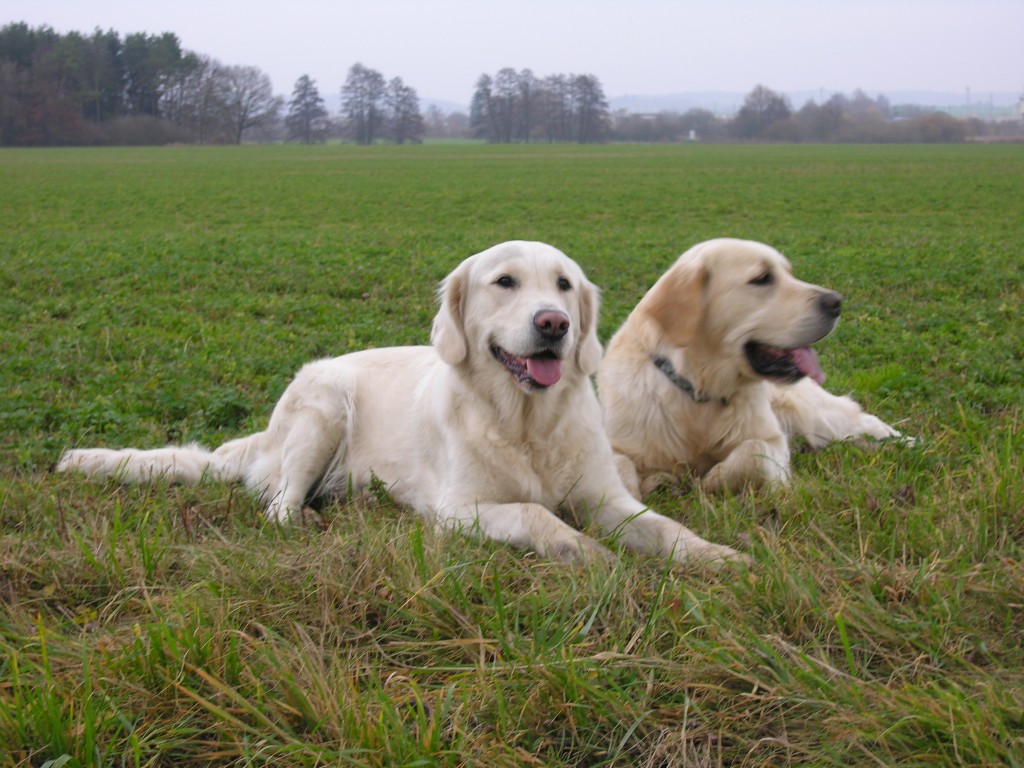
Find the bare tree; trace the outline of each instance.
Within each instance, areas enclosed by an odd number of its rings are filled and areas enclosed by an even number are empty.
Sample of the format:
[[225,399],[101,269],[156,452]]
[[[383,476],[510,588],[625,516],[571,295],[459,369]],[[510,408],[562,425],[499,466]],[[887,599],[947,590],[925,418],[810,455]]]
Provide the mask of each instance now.
[[[523,80],[513,68],[503,68],[492,78],[485,74],[478,79],[471,105],[471,123],[476,135],[496,143],[508,143],[525,140],[524,131],[529,132],[529,119],[524,120],[523,99]],[[526,89],[528,94],[534,78],[528,69],[523,72],[528,76],[531,84]]]
[[510,143],[514,140],[519,102],[519,77],[513,68],[502,68],[495,76],[491,104],[494,115],[493,122],[496,129],[496,140],[500,143]]
[[518,87],[516,133],[516,139],[526,143],[530,141],[533,133],[536,116],[536,107],[540,93],[538,86],[538,80],[530,69],[524,69],[519,73],[517,85]]
[[540,96],[541,110],[540,120],[545,138],[550,142],[564,142],[572,140],[572,104],[570,79],[566,75],[556,74],[544,78],[541,87],[542,91]]
[[424,116],[424,121],[425,135],[431,137],[444,137],[448,135],[448,130],[447,117],[446,113],[435,104],[431,104],[427,106]]
[[477,135],[496,143],[527,142],[539,136],[551,142],[573,141],[587,143],[606,141],[610,127],[608,104],[599,81],[594,75],[554,75],[538,80],[528,68],[517,73],[509,67],[499,71],[493,80],[485,74],[480,77],[472,102],[471,121]]
[[356,63],[350,68],[346,81],[341,90],[343,114],[347,121],[350,134],[357,144],[371,145],[376,139],[384,123],[385,115],[384,99],[386,88],[385,80],[380,72],[366,67],[360,63]]
[[608,115],[608,104],[599,81],[594,75],[577,75],[572,78],[572,87],[575,117],[577,126],[575,140],[580,143],[598,143],[606,140],[609,126]]
[[396,144],[403,144],[407,142],[421,143],[425,130],[424,121],[419,108],[419,98],[414,88],[405,85],[401,78],[396,77],[389,82],[385,96],[385,100],[388,110],[388,121],[391,138]]
[[285,121],[288,139],[300,141],[305,144],[322,141],[326,131],[325,119],[328,114],[314,81],[308,75],[304,75],[296,82]]
[[282,105],[282,100],[273,94],[273,89],[269,77],[256,67],[242,66],[223,67],[222,73],[224,90],[224,118],[235,142],[240,144],[245,130],[264,125],[277,117]]
[[225,85],[223,76],[224,68],[219,62],[206,56],[189,52],[183,59],[183,65],[176,78],[164,94],[164,114],[178,126],[191,132],[195,140],[201,143],[230,141],[234,139],[225,128]]
[[809,101],[796,113],[795,118],[801,131],[802,139],[814,141],[825,141],[834,140],[839,133],[842,126],[844,113],[841,94],[837,94],[820,106],[813,101]]
[[470,107],[470,123],[474,136],[492,141],[497,141],[497,127],[495,123],[495,111],[493,107],[493,80],[489,75],[483,74],[478,79]]
[[758,85],[747,96],[743,105],[734,119],[734,129],[740,138],[754,138],[763,134],[771,125],[788,119],[792,113],[788,100],[783,96],[762,85]]

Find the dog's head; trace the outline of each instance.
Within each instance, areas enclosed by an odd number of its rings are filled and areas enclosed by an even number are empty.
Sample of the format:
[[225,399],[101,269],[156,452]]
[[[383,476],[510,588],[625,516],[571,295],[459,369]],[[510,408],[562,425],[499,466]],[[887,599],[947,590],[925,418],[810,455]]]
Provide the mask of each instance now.
[[439,291],[440,307],[432,327],[432,342],[443,359],[451,365],[501,366],[523,390],[529,392],[553,387],[568,373],[587,376],[595,372],[600,361],[601,347],[597,337],[598,291],[575,262],[554,247],[538,242],[510,241],[465,259],[443,282]]
[[735,239],[717,239],[698,244],[682,255],[646,295],[636,309],[668,344],[677,347],[695,347],[707,358],[732,361],[740,375],[791,383],[806,375],[820,382],[825,378],[811,345],[830,333],[839,318],[841,301],[839,293],[794,278],[790,262],[775,249],[762,243]]

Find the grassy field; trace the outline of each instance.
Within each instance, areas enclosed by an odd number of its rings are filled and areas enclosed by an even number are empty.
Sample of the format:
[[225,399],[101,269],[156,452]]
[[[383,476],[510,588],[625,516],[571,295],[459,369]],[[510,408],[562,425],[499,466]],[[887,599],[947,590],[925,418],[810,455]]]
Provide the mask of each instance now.
[[[535,766],[1024,765],[1024,415],[1023,254],[1024,149],[1018,146],[896,147],[532,147],[439,146],[0,151],[0,766]],[[844,293],[844,321],[819,348],[832,391],[846,392],[921,441],[868,453],[844,445],[797,456],[790,490],[736,498],[659,494],[649,503],[714,540],[745,548],[756,562],[750,573],[719,576],[621,552],[617,563],[586,568],[557,565],[502,546],[435,533],[386,499],[327,507],[324,532],[264,523],[254,502],[235,486],[129,488],[46,472],[65,446],[151,446],[192,439],[211,444],[260,428],[293,372],[306,360],[365,347],[427,342],[436,284],[463,257],[506,239],[544,239],[572,255],[603,290],[603,340],[675,256],[699,240],[725,235],[764,240],[786,252],[800,276]]]

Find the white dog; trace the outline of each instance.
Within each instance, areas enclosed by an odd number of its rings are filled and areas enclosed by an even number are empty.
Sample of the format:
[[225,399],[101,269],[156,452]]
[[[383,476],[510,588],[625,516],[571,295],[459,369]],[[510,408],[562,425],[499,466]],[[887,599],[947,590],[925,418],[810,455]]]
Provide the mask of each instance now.
[[898,437],[901,433],[864,411],[851,398],[832,395],[820,386],[825,377],[811,346],[832,331],[840,314],[841,297],[833,291],[795,279],[788,261],[774,249],[762,243],[732,239],[718,239],[698,244],[682,255],[641,300],[611,340],[598,374],[598,388],[609,434],[623,480],[637,499],[670,477],[693,473],[705,489],[713,491],[789,481],[790,469],[789,437],[803,435],[813,449],[835,440]]
[[228,442],[211,453],[197,446],[171,447],[151,451],[82,449],[67,451],[56,468],[141,482],[155,475],[193,484],[205,475],[241,481],[263,498],[268,516],[282,520],[301,512],[309,499],[333,492],[364,489],[377,477],[398,502],[440,523],[567,561],[608,552],[600,545],[552,513],[562,505],[573,509],[630,548],[683,561],[719,562],[743,557],[730,548],[713,544],[635,500],[619,480],[591,380],[602,354],[597,336],[598,294],[577,264],[558,250],[542,243],[508,242],[467,258],[443,282],[430,346],[367,350],[308,364],[298,374],[275,407],[266,431]]

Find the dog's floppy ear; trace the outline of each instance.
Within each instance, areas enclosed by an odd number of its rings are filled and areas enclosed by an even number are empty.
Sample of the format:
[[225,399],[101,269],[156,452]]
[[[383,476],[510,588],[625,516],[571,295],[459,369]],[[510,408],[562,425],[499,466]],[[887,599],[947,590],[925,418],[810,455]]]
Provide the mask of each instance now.
[[468,343],[465,332],[464,321],[464,309],[468,272],[465,261],[443,280],[438,290],[439,310],[432,323],[431,341],[443,360],[451,365],[458,365],[468,356]]
[[658,280],[641,301],[636,309],[658,326],[664,338],[675,346],[682,347],[690,345],[696,339],[702,314],[701,293],[707,281],[707,271],[700,259],[688,258],[684,255]]
[[576,350],[576,361],[580,369],[585,375],[590,376],[596,372],[601,361],[603,351],[597,333],[600,300],[598,288],[592,283],[584,278],[580,286],[579,295],[579,304],[581,324],[580,335]]

